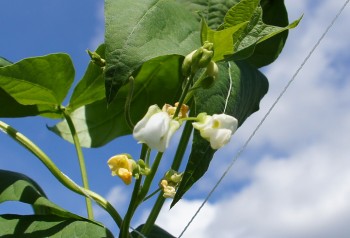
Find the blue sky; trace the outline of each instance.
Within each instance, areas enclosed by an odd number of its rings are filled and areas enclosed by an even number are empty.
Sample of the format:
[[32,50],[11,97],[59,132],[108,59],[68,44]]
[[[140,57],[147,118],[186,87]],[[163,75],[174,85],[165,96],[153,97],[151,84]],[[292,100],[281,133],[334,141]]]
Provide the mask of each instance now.
[[[183,237],[212,237],[259,238],[350,237],[350,230],[347,222],[350,217],[350,151],[349,143],[350,95],[349,65],[350,31],[348,25],[350,21],[350,11],[348,6],[344,12],[269,117],[217,190]],[[94,48],[103,41],[103,0],[70,1],[66,0],[32,1],[7,0],[0,3],[0,20],[2,27],[0,42],[0,55],[14,61],[24,58],[58,52],[66,52],[72,57],[76,70],[76,80],[81,79],[89,59],[84,50]],[[274,64],[263,69],[270,82],[270,91],[261,103],[261,110],[249,118],[234,136],[231,142],[217,153],[208,172],[180,204],[170,211],[166,206],[157,223],[176,236],[181,232],[204,198],[229,164],[233,156],[244,143],[303,60],[344,1],[299,1],[285,0],[292,21],[304,13],[304,17],[298,28],[291,31],[284,51]],[[50,199],[65,208],[85,216],[83,198],[74,194],[58,183],[39,161],[4,134],[0,134],[0,145],[1,151],[0,168],[24,173],[36,180],[45,190]],[[129,190],[116,177],[111,177],[106,162],[110,156],[126,151],[134,141],[131,137],[123,137],[102,148],[84,150],[92,190],[107,197],[118,209],[124,210],[127,205]],[[55,125],[55,121],[35,117],[2,120],[16,128],[40,146],[68,176],[80,183],[78,164],[73,146],[45,129],[47,125]],[[29,206],[18,207],[7,204],[0,204],[0,213],[14,212],[30,213]],[[96,207],[96,218],[106,223],[112,230],[116,229],[103,211]],[[150,207],[147,203],[134,219],[134,225],[143,221]],[[171,158],[171,153],[167,153],[164,159]],[[161,168],[168,169],[165,162]]]

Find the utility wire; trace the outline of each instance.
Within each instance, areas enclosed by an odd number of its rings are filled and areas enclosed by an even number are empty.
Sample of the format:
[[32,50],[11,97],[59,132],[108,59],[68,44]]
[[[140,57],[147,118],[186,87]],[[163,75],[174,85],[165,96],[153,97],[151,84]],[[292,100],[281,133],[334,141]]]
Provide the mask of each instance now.
[[287,84],[279,95],[274,102],[262,119],[255,129],[241,148],[236,154],[227,168],[215,185],[209,193],[201,205],[192,217],[181,233],[178,238],[182,237],[182,236],[191,224],[200,211],[207,202],[211,196],[218,186],[222,181],[237,160],[246,148],[249,143],[269,115],[276,105],[280,100],[296,77],[314,52],[324,38],[328,32],[332,27],[342,12],[349,2],[350,0],[346,0],[345,2],[333,19],[324,32],[313,47],[309,53],[305,58],[301,64]]

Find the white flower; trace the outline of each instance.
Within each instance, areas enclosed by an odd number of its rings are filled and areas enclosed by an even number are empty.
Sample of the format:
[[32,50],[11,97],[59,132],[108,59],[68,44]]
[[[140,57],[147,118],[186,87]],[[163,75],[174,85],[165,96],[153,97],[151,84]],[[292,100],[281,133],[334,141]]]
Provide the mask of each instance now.
[[236,118],[225,114],[215,114],[211,116],[205,113],[201,113],[197,116],[198,122],[191,123],[194,128],[200,131],[200,135],[205,139],[210,142],[212,149],[219,149],[230,141],[232,135],[236,130],[238,126],[238,122]]
[[172,136],[176,130],[180,127],[180,123],[177,121],[172,119],[167,112],[162,111],[157,105],[153,105],[149,107],[148,111],[144,117],[136,124],[133,131],[133,137],[141,143],[146,143],[151,149],[155,149],[160,152],[164,152],[167,147]]

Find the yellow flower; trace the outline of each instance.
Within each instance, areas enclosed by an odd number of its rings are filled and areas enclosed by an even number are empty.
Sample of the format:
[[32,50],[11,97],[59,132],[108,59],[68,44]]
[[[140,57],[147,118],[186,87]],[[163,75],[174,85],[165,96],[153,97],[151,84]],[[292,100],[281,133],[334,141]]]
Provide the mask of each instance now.
[[119,176],[126,185],[130,184],[132,180],[132,174],[135,161],[134,161],[128,157],[130,157],[130,155],[124,154],[120,154],[112,157],[107,161],[108,165],[112,172],[112,176]]

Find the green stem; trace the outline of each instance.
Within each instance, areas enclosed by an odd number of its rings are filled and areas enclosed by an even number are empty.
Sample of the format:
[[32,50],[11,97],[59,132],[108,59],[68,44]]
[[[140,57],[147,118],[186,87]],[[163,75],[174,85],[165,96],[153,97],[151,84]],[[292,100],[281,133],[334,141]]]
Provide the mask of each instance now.
[[[135,185],[131,200],[128,209],[127,214],[125,215],[121,230],[119,236],[119,238],[129,238],[130,234],[129,233],[129,229],[132,217],[134,213],[138,206],[142,203],[148,192],[150,188],[152,182],[157,170],[163,154],[162,152],[158,152],[155,159],[150,172],[146,177],[143,185],[140,191],[138,188],[140,188],[140,184],[137,185],[137,190],[136,187],[136,183]],[[141,184],[141,179],[138,179],[137,182]]]
[[200,85],[203,80],[204,80],[206,76],[205,72],[203,72],[201,76],[196,80],[191,88],[185,96],[184,101],[183,99],[183,103],[187,103],[193,96],[194,92],[198,89],[202,87]]
[[[129,229],[132,217],[138,205],[138,198],[141,186],[142,177],[140,174],[140,176],[136,181],[133,190],[130,202],[121,227],[119,237],[122,238],[126,238],[130,237]],[[150,155],[148,146],[144,143],[142,146],[140,158],[144,161],[150,160],[148,159],[149,155]]]
[[[75,127],[73,122],[71,118],[67,112],[63,109],[62,108],[62,112],[67,122],[71,132],[75,147],[79,163],[83,186],[85,189],[89,190],[89,186],[87,172],[84,158],[83,154],[78,135],[77,135]],[[85,197],[86,207],[89,220],[90,219],[94,219],[92,204],[91,200],[87,197]]]
[[152,197],[156,194],[161,191],[161,188],[159,188],[157,189],[146,197],[144,198],[142,202],[144,202]]
[[163,155],[163,152],[158,152],[154,161],[150,172],[146,177],[142,188],[138,197],[137,206],[142,203],[142,202],[146,196],[150,188],[152,182],[157,170],[160,163],[161,159]]
[[120,231],[119,237],[122,238],[126,238],[130,237],[129,229],[132,217],[137,207],[137,200],[141,185],[142,177],[141,175],[136,181],[134,187],[128,209],[124,218]]
[[[179,145],[178,145],[177,149],[171,168],[175,170],[177,172],[180,166],[187,147],[191,133],[192,133],[192,126],[190,121],[187,121],[185,125],[180,141]],[[141,233],[147,236],[151,230],[154,225],[157,218],[165,201],[165,198],[163,197],[163,193],[160,193],[149,215],[147,220],[142,229]]]
[[193,81],[195,74],[191,74],[189,78],[185,79],[187,80],[184,90],[183,90],[181,95],[179,101],[178,105],[174,114],[174,118],[176,118],[178,115],[180,111],[182,104],[183,104],[187,94]]
[[87,189],[83,188],[78,185],[60,170],[44,152],[30,140],[22,134],[4,122],[0,121],[0,129],[12,138],[18,143],[24,147],[37,157],[49,170],[58,180],[59,182],[72,191],[79,194],[92,199],[104,209],[109,213],[118,226],[120,227],[122,223],[122,218],[112,205],[108,201],[98,194],[94,192]]

